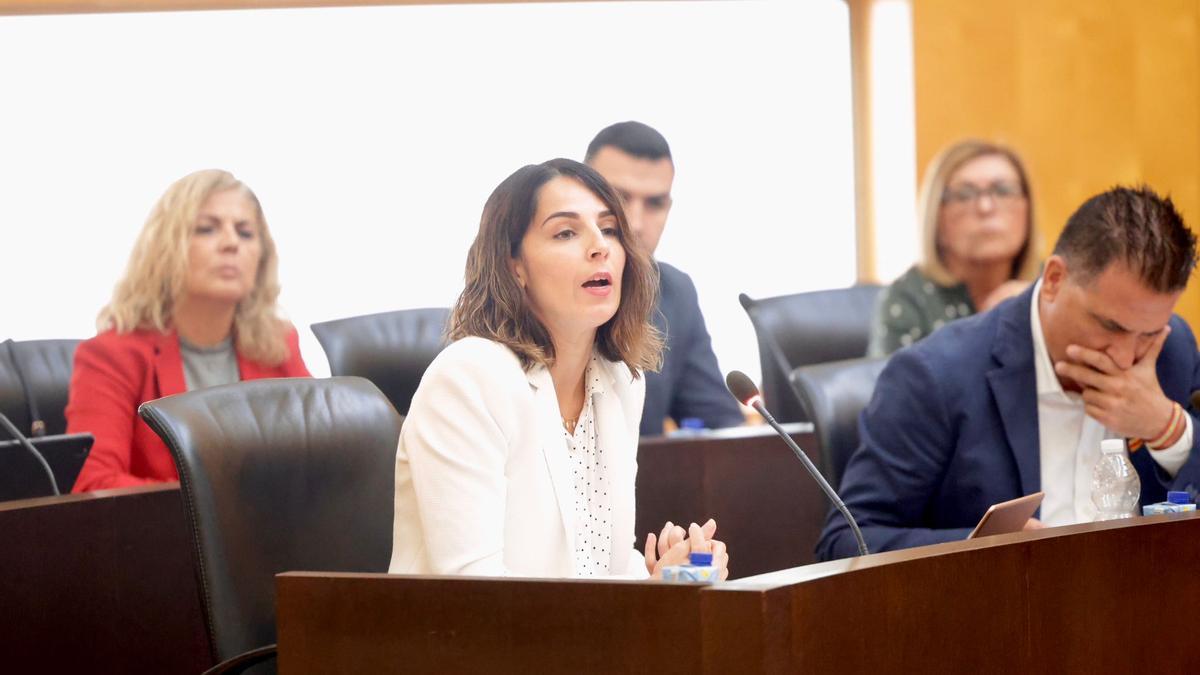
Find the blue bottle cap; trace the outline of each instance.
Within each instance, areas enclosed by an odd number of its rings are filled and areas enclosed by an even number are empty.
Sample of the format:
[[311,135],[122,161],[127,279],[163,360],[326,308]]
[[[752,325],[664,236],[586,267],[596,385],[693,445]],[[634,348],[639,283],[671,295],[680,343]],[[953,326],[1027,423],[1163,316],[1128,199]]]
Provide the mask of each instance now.
[[702,430],[706,428],[704,420],[702,418],[692,417],[681,419],[680,424],[680,429],[697,430]]
[[694,566],[711,566],[713,558],[713,553],[693,552],[690,555],[690,564]]
[[1174,504],[1192,504],[1192,499],[1189,493],[1185,491],[1169,491],[1167,495],[1167,502]]

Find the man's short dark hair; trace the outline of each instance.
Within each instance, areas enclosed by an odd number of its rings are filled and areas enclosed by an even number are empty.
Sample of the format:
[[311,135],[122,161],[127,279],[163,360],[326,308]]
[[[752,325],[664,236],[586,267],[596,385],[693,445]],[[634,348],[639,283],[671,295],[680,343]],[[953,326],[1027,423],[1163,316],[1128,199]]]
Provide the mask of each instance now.
[[656,160],[663,158],[671,160],[670,148],[665,138],[657,131],[648,125],[635,121],[627,121],[610,125],[599,132],[587,147],[585,162],[590,162],[602,148],[611,146],[637,158]]
[[1104,271],[1114,261],[1121,260],[1136,274],[1148,288],[1161,293],[1174,293],[1184,289],[1196,265],[1196,238],[1186,225],[1170,199],[1161,197],[1145,185],[1133,188],[1118,186],[1087,200],[1069,219],[1053,251],[1066,260],[1070,273],[1083,275],[1076,280],[1086,284]]

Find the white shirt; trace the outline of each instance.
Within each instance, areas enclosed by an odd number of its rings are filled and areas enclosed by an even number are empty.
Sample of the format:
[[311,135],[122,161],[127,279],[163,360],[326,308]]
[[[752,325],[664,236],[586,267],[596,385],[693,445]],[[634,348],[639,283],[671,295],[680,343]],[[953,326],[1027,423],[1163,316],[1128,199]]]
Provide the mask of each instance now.
[[610,475],[603,449],[597,442],[593,397],[605,393],[598,375],[596,360],[594,356],[585,373],[585,401],[573,433],[564,432],[571,464],[574,488],[575,532],[574,564],[576,577],[605,576],[609,574],[612,545],[612,510],[611,499],[605,477]]
[[[1040,321],[1039,302],[1041,279],[1034,287],[1031,305],[1031,325],[1037,386],[1040,470],[1041,486],[1045,494],[1040,513],[1040,520],[1049,527],[1092,521],[1097,511],[1091,500],[1092,471],[1100,456],[1100,444],[1103,439],[1120,437],[1086,414],[1082,396],[1076,392],[1064,392],[1053,367],[1045,342]],[[1153,451],[1143,448],[1169,475],[1174,476],[1186,461],[1192,445],[1193,431],[1191,416],[1185,415],[1186,429],[1178,441],[1169,448]]]

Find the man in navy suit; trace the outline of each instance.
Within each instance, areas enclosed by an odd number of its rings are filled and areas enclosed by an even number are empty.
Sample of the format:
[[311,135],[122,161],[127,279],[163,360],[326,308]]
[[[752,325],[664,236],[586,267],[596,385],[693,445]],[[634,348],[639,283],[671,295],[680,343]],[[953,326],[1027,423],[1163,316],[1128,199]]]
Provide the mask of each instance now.
[[[990,505],[1042,490],[1046,494],[1037,518],[1029,520],[1026,529],[1091,521],[1097,512],[1091,501],[1091,475],[1103,438],[1125,438],[1142,485],[1141,503],[1162,501],[1168,488],[1196,492],[1200,482],[1200,458],[1189,396],[1200,387],[1200,360],[1192,330],[1172,312],[1196,264],[1196,242],[1171,202],[1144,188],[1116,188],[1089,199],[1071,216],[1035,287],[988,312],[950,325],[891,358],[860,421],[861,444],[845,471],[840,494],[858,521],[872,553],[965,538]],[[857,549],[847,524],[832,511],[816,550],[821,560],[855,555]]]
[[[641,435],[657,435],[663,432],[665,419],[670,417],[678,424],[689,418],[701,419],[707,429],[734,426],[745,422],[740,408],[726,390],[698,302],[696,288],[686,273],[659,261],[660,291],[659,305],[653,316],[654,324],[666,337],[663,365],[659,373],[646,373],[646,395],[640,429]],[[669,147],[663,136],[646,124],[630,121],[615,124],[603,129],[588,146],[584,161],[598,171],[622,196],[630,228],[652,256],[663,233],[672,202],[671,195],[674,167]]]

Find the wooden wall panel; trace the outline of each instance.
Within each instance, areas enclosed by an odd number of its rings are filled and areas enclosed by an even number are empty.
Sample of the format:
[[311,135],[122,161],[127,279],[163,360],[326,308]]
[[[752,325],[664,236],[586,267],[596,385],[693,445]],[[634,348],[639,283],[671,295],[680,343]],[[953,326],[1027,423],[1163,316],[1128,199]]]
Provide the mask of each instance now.
[[[1089,196],[1117,183],[1145,182],[1172,195],[1192,229],[1200,230],[1200,0],[975,0],[912,0],[913,12],[917,158],[920,172],[943,145],[965,136],[980,136],[1010,143],[1027,159],[1034,183],[1037,217],[1043,233],[1043,252],[1048,253],[1070,213]],[[1177,310],[1195,327],[1200,325],[1200,281],[1193,281]]]

